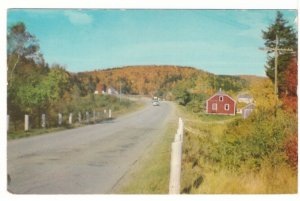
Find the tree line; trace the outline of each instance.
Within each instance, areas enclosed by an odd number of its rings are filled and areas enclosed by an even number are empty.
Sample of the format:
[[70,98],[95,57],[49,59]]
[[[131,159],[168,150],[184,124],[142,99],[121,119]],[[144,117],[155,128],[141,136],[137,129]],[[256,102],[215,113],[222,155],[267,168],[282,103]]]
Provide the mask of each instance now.
[[91,76],[85,76],[83,77],[78,74],[68,72],[64,67],[58,64],[54,64],[50,66],[46,63],[40,49],[38,39],[32,34],[28,32],[24,23],[20,22],[8,27],[7,40],[7,112],[13,125],[12,129],[17,130],[22,128],[25,114],[31,115],[30,116],[33,127],[40,127],[41,123],[41,114],[46,114],[49,121],[49,126],[57,124],[57,113],[65,113],[78,111],[82,110],[82,112],[89,111],[93,109],[107,107],[113,103],[118,104],[116,98],[112,97],[104,97],[100,98],[93,95],[99,80]]
[[293,27],[283,18],[283,14],[278,11],[276,15],[275,22],[268,26],[267,29],[262,31],[262,36],[265,41],[265,46],[271,48],[275,47],[276,34],[279,39],[278,47],[283,48],[291,48],[295,52],[287,52],[279,54],[278,61],[278,98],[274,88],[274,72],[275,60],[273,52],[268,52],[268,56],[266,64],[266,74],[269,79],[258,81],[253,79],[250,83],[250,90],[254,97],[256,105],[256,111],[246,120],[237,120],[228,125],[228,127],[219,143],[214,145],[216,148],[212,154],[212,160],[218,161],[230,170],[237,171],[249,172],[254,170],[258,172],[267,164],[270,169],[274,171],[288,164],[293,168],[297,170],[298,162],[298,133],[297,126],[298,119],[297,112],[298,108],[297,103],[297,85],[298,81],[297,72],[297,34]]

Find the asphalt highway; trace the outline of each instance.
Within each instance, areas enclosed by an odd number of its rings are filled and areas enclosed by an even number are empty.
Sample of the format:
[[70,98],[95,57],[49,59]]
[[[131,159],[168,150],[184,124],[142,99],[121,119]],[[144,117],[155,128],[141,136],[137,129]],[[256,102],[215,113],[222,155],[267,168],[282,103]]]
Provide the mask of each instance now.
[[151,101],[147,100],[147,104],[143,109],[113,120],[93,125],[32,137],[9,141],[7,147],[7,166],[11,181],[7,190],[17,194],[103,194],[110,193],[112,188],[114,188],[132,167],[142,156],[145,151],[152,145],[153,141],[162,136],[169,118],[174,108],[173,103],[161,102],[160,106],[152,106]]

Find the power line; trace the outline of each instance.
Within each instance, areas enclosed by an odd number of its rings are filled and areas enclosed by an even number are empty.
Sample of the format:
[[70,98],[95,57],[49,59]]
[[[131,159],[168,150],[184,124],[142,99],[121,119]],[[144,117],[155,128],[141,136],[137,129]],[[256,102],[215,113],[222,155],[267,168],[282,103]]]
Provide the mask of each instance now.
[[275,58],[275,77],[274,75],[275,82],[274,80],[275,84],[275,89],[274,89],[277,100],[278,98],[278,77],[277,79],[278,75],[277,76],[278,72],[278,60],[279,52],[293,52],[293,49],[289,48],[278,48],[279,40],[278,36],[276,34],[275,48],[268,48],[270,47],[262,48],[258,48],[261,50],[271,52],[269,51],[274,52]]

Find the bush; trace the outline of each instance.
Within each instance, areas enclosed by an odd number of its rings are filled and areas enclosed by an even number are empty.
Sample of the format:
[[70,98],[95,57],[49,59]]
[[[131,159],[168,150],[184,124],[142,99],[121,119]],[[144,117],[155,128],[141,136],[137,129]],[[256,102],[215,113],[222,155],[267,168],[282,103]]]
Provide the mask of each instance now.
[[188,110],[193,112],[194,113],[204,112],[206,109],[206,100],[208,99],[208,95],[206,94],[193,94],[190,102],[186,105]]
[[[121,110],[121,109],[130,107],[132,103],[131,101],[124,99],[120,101],[117,97],[105,95],[101,96],[96,96],[92,94],[84,97],[79,97],[75,98],[70,101],[60,101],[56,103],[51,105],[50,107],[38,110],[37,109],[29,113],[30,123],[30,128],[34,129],[37,128],[41,128],[41,115],[44,114],[46,115],[46,128],[54,127],[58,127],[58,113],[62,113],[63,121],[62,126],[67,127],[69,126],[68,122],[69,114],[73,112],[73,122],[78,122],[78,113],[81,112],[82,122],[86,117],[86,112],[89,112],[91,118],[93,115],[93,111],[100,112],[103,116],[103,110],[112,109],[113,112]],[[25,113],[18,113],[18,119],[10,119],[11,124],[10,128],[10,132],[13,131],[19,131],[24,129],[24,117]]]
[[297,169],[298,165],[298,138],[297,134],[292,134],[294,135],[289,136],[286,142],[285,146],[286,156],[287,154],[289,164],[294,168]]
[[[236,120],[229,125],[220,141],[216,146],[217,147],[212,155],[226,167],[232,170],[236,170],[245,167],[248,169],[260,170],[262,163],[267,159],[273,167],[283,163],[287,162],[287,157],[285,151],[286,147],[285,142],[288,134],[297,130],[297,121],[292,115],[279,109],[275,116],[273,110],[266,110],[258,109],[252,116],[245,120]],[[293,151],[288,152],[293,154]],[[291,148],[287,150],[294,150]]]

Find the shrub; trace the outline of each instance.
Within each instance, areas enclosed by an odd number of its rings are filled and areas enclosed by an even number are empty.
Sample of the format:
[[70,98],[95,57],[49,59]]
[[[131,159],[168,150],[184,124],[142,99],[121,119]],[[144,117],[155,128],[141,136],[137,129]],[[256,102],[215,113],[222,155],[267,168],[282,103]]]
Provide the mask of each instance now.
[[256,170],[260,170],[262,163],[267,159],[273,167],[283,163],[287,161],[285,150],[288,149],[291,157],[294,152],[294,145],[290,145],[286,149],[285,140],[288,133],[293,132],[297,129],[297,122],[293,116],[287,113],[282,110],[278,109],[275,116],[273,110],[259,109],[246,120],[236,120],[231,123],[225,131],[224,135],[216,146],[217,147],[213,154],[227,169],[236,170],[245,167]]
[[193,112],[194,113],[204,112],[206,109],[206,100],[208,99],[208,95],[206,94],[193,94],[190,102],[186,105],[188,110]]
[[285,151],[288,158],[288,161],[290,165],[296,169],[297,169],[298,165],[298,138],[297,134],[295,134],[290,136],[289,136],[286,142],[285,147]]

